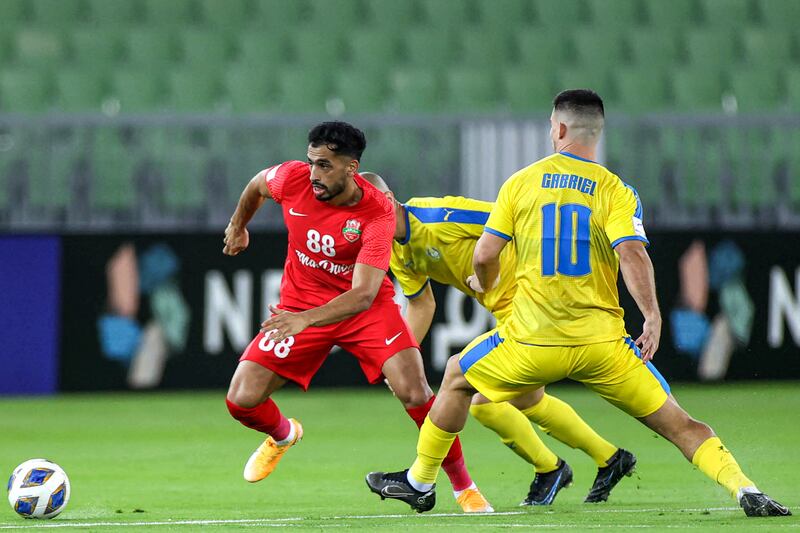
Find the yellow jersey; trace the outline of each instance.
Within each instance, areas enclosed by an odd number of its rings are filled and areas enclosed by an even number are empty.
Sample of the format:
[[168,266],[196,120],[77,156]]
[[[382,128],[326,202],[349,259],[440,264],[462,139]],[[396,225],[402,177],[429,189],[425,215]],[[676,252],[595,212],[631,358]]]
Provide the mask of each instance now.
[[496,202],[484,230],[515,243],[517,258],[516,287],[511,316],[506,323],[506,334],[516,341],[530,344],[575,346],[615,340],[626,335],[617,289],[619,259],[613,248],[621,242],[634,239],[649,245],[642,223],[642,208],[636,191],[598,163],[564,152],[546,157],[512,175],[501,187]]
[[467,295],[474,297],[500,321],[510,315],[514,289],[514,272],[516,265],[513,245],[506,246],[501,255],[501,272],[499,284],[486,294],[476,293],[465,284],[467,277],[474,273],[472,262],[474,248],[492,209],[493,203],[461,197],[448,196],[443,198],[413,198],[404,204],[405,212],[406,236],[402,242],[394,241],[390,267],[406,297],[414,298],[424,290],[430,279],[456,288]]

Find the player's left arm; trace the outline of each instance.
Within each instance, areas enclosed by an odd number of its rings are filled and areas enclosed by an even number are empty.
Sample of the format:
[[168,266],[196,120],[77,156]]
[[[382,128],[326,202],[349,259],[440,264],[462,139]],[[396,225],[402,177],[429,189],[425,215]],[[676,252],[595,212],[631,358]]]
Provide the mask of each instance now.
[[369,265],[357,263],[354,268],[353,279],[351,289],[334,298],[324,305],[304,311],[295,313],[270,306],[270,310],[275,314],[269,319],[262,323],[262,331],[276,330],[269,337],[278,342],[288,337],[299,333],[310,326],[323,326],[339,322],[366,310],[370,307],[386,275],[385,271]]
[[467,285],[476,292],[486,292],[492,289],[497,283],[499,279],[500,269],[500,254],[509,241],[504,238],[491,233],[486,232],[481,235],[476,245],[473,256],[473,267],[475,271],[474,279],[471,275],[467,280]]
[[301,312],[294,313],[271,307],[275,315],[262,324],[262,330],[277,330],[269,336],[277,341],[298,333],[310,326],[322,326],[332,324],[353,316],[370,308],[386,276],[391,258],[391,247],[395,226],[394,210],[387,210],[384,214],[371,221],[365,228],[362,235],[362,245],[354,266],[351,289],[334,298],[324,305]]
[[[500,272],[500,255],[507,243],[511,241],[514,228],[513,216],[514,196],[512,189],[514,185],[514,176],[503,184],[484,228],[484,232],[479,238],[473,253],[473,266],[476,278],[467,278],[467,285],[476,292],[488,292],[497,284]],[[477,281],[477,285],[473,282]]]

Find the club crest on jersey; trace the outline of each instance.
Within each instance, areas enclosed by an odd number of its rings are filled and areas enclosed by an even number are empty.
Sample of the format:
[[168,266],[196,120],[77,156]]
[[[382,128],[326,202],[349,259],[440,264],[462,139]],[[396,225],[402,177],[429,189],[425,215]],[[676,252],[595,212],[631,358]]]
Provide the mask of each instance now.
[[360,228],[361,224],[358,220],[350,219],[346,221],[345,225],[342,230],[343,235],[346,240],[351,243],[355,242],[359,239],[362,232]]

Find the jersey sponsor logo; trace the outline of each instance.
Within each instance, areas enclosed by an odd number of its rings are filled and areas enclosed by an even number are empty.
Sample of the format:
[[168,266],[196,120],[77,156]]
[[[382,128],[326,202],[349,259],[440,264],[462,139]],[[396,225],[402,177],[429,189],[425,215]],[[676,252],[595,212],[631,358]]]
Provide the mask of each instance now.
[[388,338],[385,339],[385,343],[387,346],[392,344],[395,340],[401,336],[403,332],[401,331],[392,337]]
[[316,261],[305,254],[302,251],[295,249],[298,259],[302,265],[311,268],[320,269],[335,275],[341,275],[351,273],[354,269],[354,264],[340,264],[327,260]]
[[441,253],[437,248],[433,247],[429,247],[428,249],[427,247],[426,253],[430,258],[436,261],[440,260],[441,258]]
[[293,216],[304,217],[309,215],[301,213],[300,213],[293,210],[295,209],[291,208],[289,210],[289,214]]
[[278,171],[282,165],[284,163],[282,163],[269,169],[266,175],[266,181],[268,182],[272,180],[272,179],[276,177]]
[[360,237],[362,232],[360,228],[361,224],[360,221],[354,219],[350,219],[346,221],[344,228],[343,227],[342,232],[344,237],[348,242],[353,243],[357,241]]

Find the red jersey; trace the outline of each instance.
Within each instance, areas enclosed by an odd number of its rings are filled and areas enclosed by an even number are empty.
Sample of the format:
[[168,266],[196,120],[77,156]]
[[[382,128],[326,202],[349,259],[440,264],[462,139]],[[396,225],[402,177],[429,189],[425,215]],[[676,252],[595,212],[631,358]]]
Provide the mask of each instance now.
[[[265,178],[273,200],[282,206],[285,224],[288,230],[288,249],[280,291],[280,307],[292,310],[304,310],[323,305],[339,295],[351,289],[353,272],[356,262],[384,270],[388,270],[395,227],[394,206],[380,191],[356,174],[354,179],[363,192],[360,202],[351,206],[335,206],[315,198],[311,186],[309,164],[299,161],[288,161],[268,169]],[[393,299],[394,289],[389,277],[385,277],[373,303],[384,303]]]

